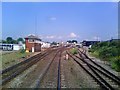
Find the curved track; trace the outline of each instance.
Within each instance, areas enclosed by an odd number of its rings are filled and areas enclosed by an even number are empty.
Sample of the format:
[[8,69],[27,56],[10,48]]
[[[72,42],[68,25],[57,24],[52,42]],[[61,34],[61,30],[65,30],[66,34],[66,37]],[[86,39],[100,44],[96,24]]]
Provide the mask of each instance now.
[[[70,54],[71,53],[67,52],[70,57],[78,64],[80,64],[78,65],[84,69],[82,70],[84,70],[98,83],[102,89],[111,90],[113,90],[120,87],[120,79],[116,76],[101,66],[88,57],[85,53],[84,50],[82,51],[79,50],[79,56]],[[85,58],[89,59],[93,64],[94,62],[94,65],[85,60]],[[81,60],[82,62],[83,63],[80,62]],[[84,62],[85,65],[83,65]]]
[[30,58],[29,58],[26,60],[17,64],[10,67],[2,71],[2,85],[6,84],[8,82],[12,79],[16,77],[18,75],[24,71],[28,68],[35,64],[36,63],[40,60],[47,56],[49,53],[50,55],[50,52],[54,51],[50,49],[46,50],[43,54],[40,53]]

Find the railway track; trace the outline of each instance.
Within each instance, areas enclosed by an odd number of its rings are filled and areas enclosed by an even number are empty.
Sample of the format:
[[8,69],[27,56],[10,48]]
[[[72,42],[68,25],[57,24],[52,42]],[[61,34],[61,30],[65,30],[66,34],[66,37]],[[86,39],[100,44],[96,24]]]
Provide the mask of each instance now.
[[57,86],[57,90],[60,90],[61,88],[61,58],[62,52],[61,50],[59,58],[58,71],[58,77]]
[[[56,84],[54,88],[58,88],[56,89],[59,90],[61,89],[61,65],[60,67],[61,63],[60,65],[61,61],[61,56],[63,48],[62,51],[60,48],[55,54],[52,59],[50,63],[48,64],[44,70],[43,74],[39,76],[39,77],[36,81],[35,90],[38,90],[36,89],[41,88],[41,84],[47,76],[46,75],[46,74],[51,73],[50,70],[52,66],[54,66],[53,62],[54,64],[56,59],[57,60],[58,60],[57,68],[54,69],[56,69],[55,72],[57,69],[57,80],[55,81],[54,79],[53,82],[55,82],[57,85]],[[54,78],[56,78],[55,76]],[[48,81],[47,80],[47,82],[48,82]]]
[[2,70],[1,75],[2,73],[2,83],[1,84],[3,85],[10,81],[10,80],[14,78],[18,75],[20,74],[27,69],[36,63],[40,60],[47,56],[49,54],[53,51],[55,50],[48,49],[50,50],[46,50],[43,54],[40,53],[24,61],[10,67],[6,69]]
[[120,88],[120,82],[119,78],[104,68],[99,65],[93,61],[90,61],[96,65],[94,65],[92,64],[87,62],[85,59],[85,57],[91,60],[84,52],[83,50],[83,52],[79,51],[79,54],[80,56],[69,54],[71,53],[67,52],[70,57],[81,67],[84,69],[82,70],[85,70],[89,76],[90,75],[100,86],[100,88],[107,90],[112,90]]
[[[114,79],[114,81],[116,81],[120,85],[120,78],[116,76],[117,76],[110,72],[111,72],[104,68],[101,65],[98,64],[90,58],[87,55],[79,50],[79,55],[80,55],[80,53],[83,54],[86,59],[88,59],[91,63],[90,63],[92,66],[94,66],[93,68],[97,69],[100,72],[100,70],[99,69],[101,69],[102,71],[101,73],[103,72],[104,73],[109,74],[105,76],[109,77],[109,78]],[[95,67],[95,66],[97,66]],[[98,69],[98,68],[100,68]],[[83,58],[82,58],[83,59]],[[94,65],[95,65],[95,66]],[[105,75],[105,74],[104,75]]]

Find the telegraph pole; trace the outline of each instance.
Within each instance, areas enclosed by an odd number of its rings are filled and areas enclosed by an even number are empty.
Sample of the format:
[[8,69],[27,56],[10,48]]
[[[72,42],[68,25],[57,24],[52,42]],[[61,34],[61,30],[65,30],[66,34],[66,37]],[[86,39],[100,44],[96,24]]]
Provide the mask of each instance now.
[[35,14],[35,30],[34,34],[37,35],[37,16]]

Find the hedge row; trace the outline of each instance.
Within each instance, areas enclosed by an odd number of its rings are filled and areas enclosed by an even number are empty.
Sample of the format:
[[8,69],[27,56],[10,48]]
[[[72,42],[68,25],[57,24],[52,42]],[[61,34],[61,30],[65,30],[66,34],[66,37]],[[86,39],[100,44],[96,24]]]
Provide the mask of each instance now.
[[97,57],[98,57],[102,60],[104,60],[110,62],[110,66],[117,71],[120,71],[120,46],[119,48],[120,44],[120,41],[104,41],[106,42],[102,42],[92,45],[91,49],[89,51],[94,55]]

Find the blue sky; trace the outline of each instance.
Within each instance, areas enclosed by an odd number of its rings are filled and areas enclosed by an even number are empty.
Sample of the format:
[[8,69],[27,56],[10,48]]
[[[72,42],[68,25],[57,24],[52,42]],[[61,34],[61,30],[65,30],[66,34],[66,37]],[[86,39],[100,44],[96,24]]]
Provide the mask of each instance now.
[[11,2],[2,3],[2,35],[3,39],[4,39],[9,36],[13,37],[15,39],[19,37],[24,37],[30,34],[35,34],[41,38],[45,41],[65,41],[71,39],[77,39],[78,41],[87,40],[98,40],[96,39],[105,40],[112,38],[110,37],[117,38],[118,30],[118,4],[114,2],[88,2],[90,3],[84,2],[75,2],[77,3],[69,2],[55,2],[44,2],[46,3],[40,2],[32,3],[28,2],[24,3],[16,2],[17,3]]

